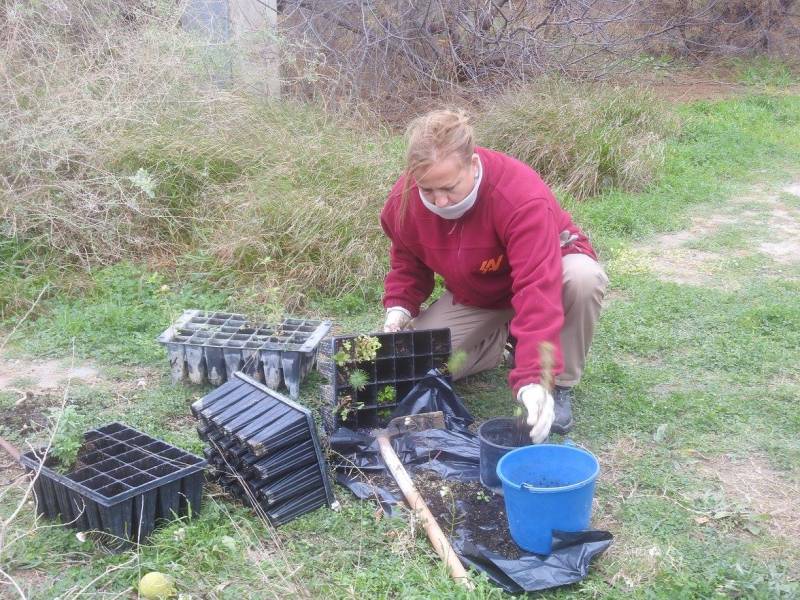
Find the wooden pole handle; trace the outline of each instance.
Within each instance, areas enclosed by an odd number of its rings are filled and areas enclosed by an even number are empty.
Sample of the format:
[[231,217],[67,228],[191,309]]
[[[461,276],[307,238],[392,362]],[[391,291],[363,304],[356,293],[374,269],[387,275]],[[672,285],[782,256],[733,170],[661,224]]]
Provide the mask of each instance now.
[[457,555],[421,496],[415,487],[410,477],[397,456],[388,438],[384,434],[377,437],[382,457],[398,484],[412,510],[420,517],[426,532],[435,550],[441,559],[445,562],[452,577],[455,581],[470,590],[474,590],[474,585]]

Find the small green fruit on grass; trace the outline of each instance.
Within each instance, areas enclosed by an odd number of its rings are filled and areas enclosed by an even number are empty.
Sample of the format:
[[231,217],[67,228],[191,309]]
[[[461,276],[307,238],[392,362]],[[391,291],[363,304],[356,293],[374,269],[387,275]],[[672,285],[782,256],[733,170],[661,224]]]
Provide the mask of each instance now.
[[159,572],[150,572],[143,576],[139,581],[138,590],[141,596],[149,600],[159,600],[172,597],[176,595],[176,589],[173,580],[168,576]]

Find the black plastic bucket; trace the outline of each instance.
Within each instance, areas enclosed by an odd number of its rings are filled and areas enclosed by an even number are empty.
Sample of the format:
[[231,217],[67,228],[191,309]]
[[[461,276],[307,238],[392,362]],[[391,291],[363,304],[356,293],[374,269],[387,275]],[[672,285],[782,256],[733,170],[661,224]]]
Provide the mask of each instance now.
[[516,418],[501,417],[486,421],[479,427],[478,432],[480,444],[480,480],[483,485],[495,493],[503,495],[502,484],[497,474],[497,464],[501,457],[518,447],[530,445],[531,441],[523,422]]

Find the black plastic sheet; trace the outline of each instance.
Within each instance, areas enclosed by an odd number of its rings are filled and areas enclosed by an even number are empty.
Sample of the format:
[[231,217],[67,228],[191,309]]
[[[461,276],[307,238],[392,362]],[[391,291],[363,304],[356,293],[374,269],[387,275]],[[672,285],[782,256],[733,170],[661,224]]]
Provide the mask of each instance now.
[[393,516],[397,513],[395,509],[402,501],[402,496],[399,489],[391,490],[386,487],[379,486],[359,480],[339,471],[336,475],[336,482],[347,488],[360,499],[365,500],[376,500],[387,515]]
[[591,560],[605,550],[614,541],[611,532],[592,530],[573,533],[554,531],[552,551],[550,555],[539,555],[531,553],[523,553],[517,558],[509,559],[487,549],[465,538],[463,531],[459,530],[451,541],[454,549],[464,563],[486,573],[488,578],[508,592],[515,593],[539,591],[578,582],[587,576]]
[[473,423],[474,419],[455,392],[449,382],[436,370],[431,370],[424,379],[417,384],[398,405],[392,415],[394,417],[429,412],[442,411],[447,429],[451,431],[468,432],[468,426]]
[[[479,481],[479,442],[477,436],[468,431],[468,427],[474,420],[448,382],[433,370],[402,400],[392,417],[442,410],[448,429],[414,432],[392,439],[392,445],[408,471],[428,470],[436,472],[441,478],[462,481]],[[573,533],[554,532],[552,554],[545,556],[522,552],[512,559],[496,553],[473,541],[468,530],[460,526],[453,533],[451,543],[464,563],[483,572],[498,586],[511,593],[532,592],[575,583],[587,576],[591,560],[605,550],[614,540],[609,532],[594,530]],[[396,506],[402,502],[402,495],[394,485],[380,486],[358,479],[358,471],[374,474],[386,472],[377,443],[368,432],[340,428],[329,438],[338,482],[349,489],[359,498],[377,500],[387,514],[392,515]]]

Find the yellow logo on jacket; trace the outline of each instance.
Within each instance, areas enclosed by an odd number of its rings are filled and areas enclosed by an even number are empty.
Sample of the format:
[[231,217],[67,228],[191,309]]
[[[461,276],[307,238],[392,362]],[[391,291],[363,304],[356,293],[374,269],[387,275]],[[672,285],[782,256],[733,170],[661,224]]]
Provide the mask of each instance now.
[[488,259],[483,261],[480,268],[480,273],[485,274],[491,272],[497,271],[500,267],[502,263],[504,255],[502,254],[497,257],[493,259]]

